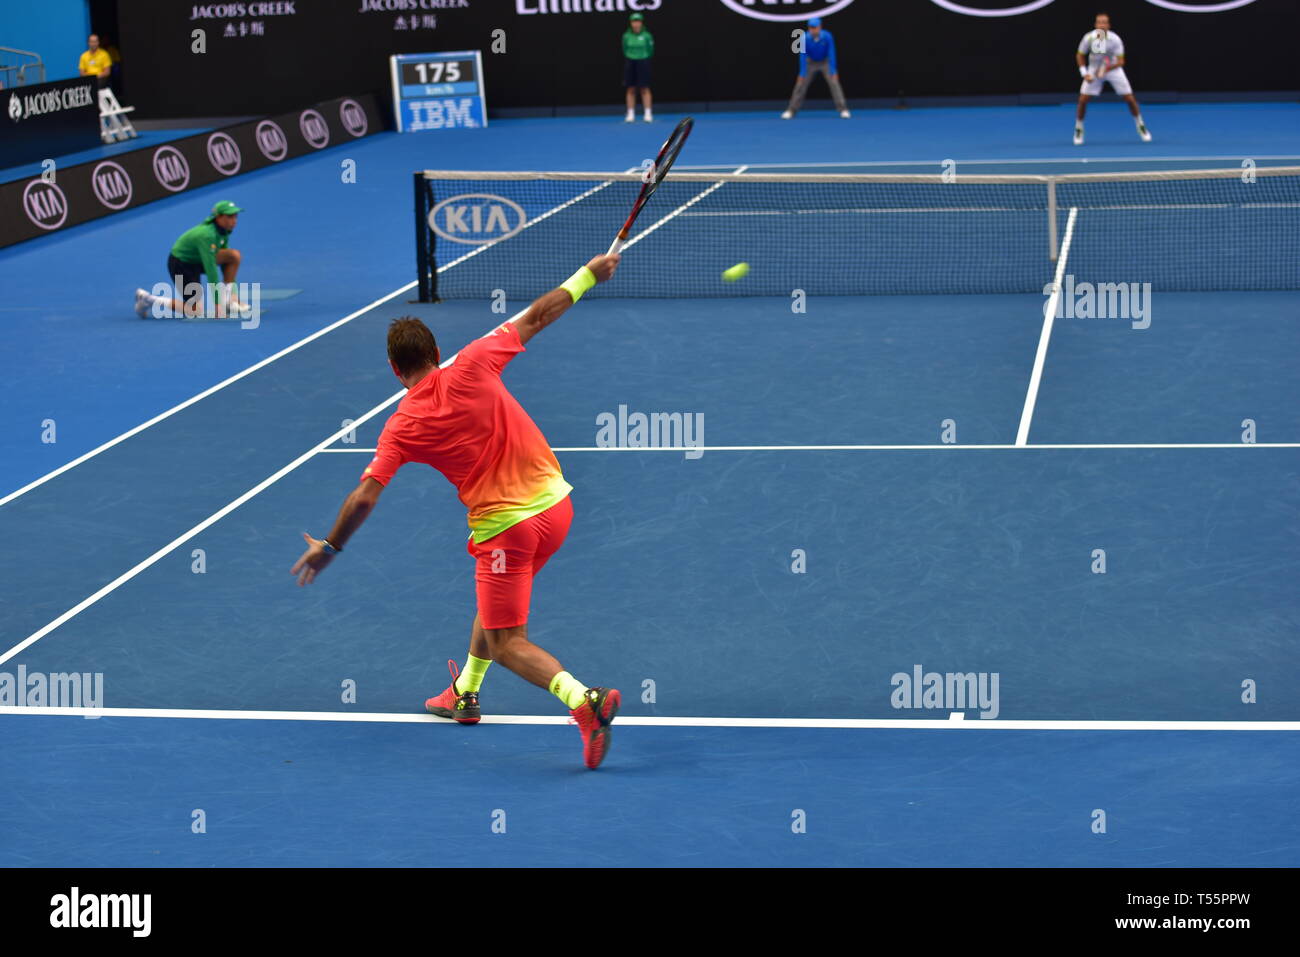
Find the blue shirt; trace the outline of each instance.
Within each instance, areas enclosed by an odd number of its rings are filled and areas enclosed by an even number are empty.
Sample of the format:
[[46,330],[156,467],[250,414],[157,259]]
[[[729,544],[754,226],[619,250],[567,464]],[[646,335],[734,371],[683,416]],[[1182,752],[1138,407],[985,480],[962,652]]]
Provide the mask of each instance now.
[[829,73],[838,73],[834,41],[831,32],[822,27],[819,38],[814,39],[810,30],[804,32],[804,50],[800,54],[800,76],[805,76],[807,71],[807,61],[811,60],[816,62],[829,61]]

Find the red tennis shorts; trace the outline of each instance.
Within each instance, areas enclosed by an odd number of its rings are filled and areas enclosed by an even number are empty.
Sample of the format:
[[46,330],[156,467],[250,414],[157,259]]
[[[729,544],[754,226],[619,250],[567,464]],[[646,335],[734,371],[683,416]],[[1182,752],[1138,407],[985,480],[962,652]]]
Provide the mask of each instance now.
[[478,612],[483,627],[489,629],[511,628],[527,623],[533,578],[565,541],[573,516],[571,498],[567,496],[549,508],[480,543],[468,540],[467,550],[476,560],[475,580]]

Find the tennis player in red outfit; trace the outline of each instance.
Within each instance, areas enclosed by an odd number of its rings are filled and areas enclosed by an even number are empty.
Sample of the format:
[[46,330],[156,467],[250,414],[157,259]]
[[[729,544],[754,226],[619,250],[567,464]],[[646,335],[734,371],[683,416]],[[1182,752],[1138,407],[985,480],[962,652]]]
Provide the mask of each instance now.
[[588,289],[614,275],[619,255],[597,256],[562,285],[539,298],[519,316],[463,348],[444,369],[439,367],[439,352],[433,335],[420,320],[408,317],[392,321],[387,338],[389,365],[408,391],[387,422],[358,487],[348,496],[328,537],[318,540],[304,534],[309,547],[291,569],[301,586],[312,583],[368,517],[388,482],[403,464],[416,461],[436,468],[454,485],[468,510],[469,552],[476,562],[477,609],[465,671],[449,661],[452,683],[442,694],[425,702],[428,712],[470,725],[480,720],[478,695],[487,667],[494,661],[565,701],[583,736],[585,765],[595,769],[609,750],[610,726],[622,702],[619,690],[585,686],[566,671],[550,653],[527,639],[527,620],[533,579],[564,541],[572,519],[571,489],[542,433],[500,380],[501,371],[535,334],[560,317]]

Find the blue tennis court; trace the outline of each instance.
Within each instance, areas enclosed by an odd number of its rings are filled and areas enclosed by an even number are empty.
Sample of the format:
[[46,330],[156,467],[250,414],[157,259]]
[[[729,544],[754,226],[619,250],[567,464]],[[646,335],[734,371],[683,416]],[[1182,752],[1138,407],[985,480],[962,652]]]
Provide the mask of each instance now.
[[[440,275],[462,298],[415,303],[410,177],[417,170],[625,171],[652,153],[677,117],[632,125],[596,118],[512,120],[432,138],[386,134],[0,251],[10,328],[0,478],[4,624],[0,644],[0,775],[11,784],[0,807],[0,864],[26,866],[546,865],[579,853],[642,866],[1296,866],[1297,827],[1300,445],[1295,175],[1241,179],[1242,165],[1300,167],[1295,104],[1150,105],[1159,154],[1135,139],[1121,106],[1099,103],[1090,115],[1088,155],[1073,158],[1040,127],[1068,128],[1069,110],[984,108],[880,111],[850,125],[810,113],[800,137],[756,115],[700,115],[680,169],[693,174],[939,174],[951,158],[960,176],[1230,170],[1199,193],[1146,182],[1155,199],[1061,186],[1057,260],[1041,241],[1046,215],[1009,185],[980,185],[988,230],[916,186],[875,184],[872,210],[838,233],[854,197],[826,193],[824,212],[782,225],[734,225],[740,211],[804,210],[805,187],[673,184],[655,197],[654,219],[690,207],[627,252],[618,277],[646,295],[592,297],[531,342],[504,379],[556,449],[577,510],[569,540],[538,579],[529,631],[581,680],[623,689],[610,758],[590,773],[559,702],[498,667],[487,673],[482,726],[463,727],[422,714],[423,701],[447,686],[446,659],[463,660],[475,599],[461,503],[440,475],[412,464],[391,483],[373,517],[316,585],[299,590],[288,573],[305,530],[322,535],[366,464],[401,388],[385,363],[385,327],[397,315],[422,317],[447,355],[504,320],[492,292],[503,289],[510,315],[607,245],[620,217],[557,215]],[[129,309],[132,289],[161,280],[166,241],[222,198],[239,200],[247,276],[277,292],[260,324],[140,321]],[[1074,280],[1151,281],[1141,315],[1095,316]],[[624,423],[637,413],[685,425],[668,440],[601,437],[602,416]],[[1140,259],[1119,260],[1110,235],[1141,229]],[[720,269],[750,261],[752,286],[721,287]],[[795,310],[788,269],[813,276]],[[342,159],[356,161],[356,183],[340,180]],[[936,248],[915,222],[951,238]]]

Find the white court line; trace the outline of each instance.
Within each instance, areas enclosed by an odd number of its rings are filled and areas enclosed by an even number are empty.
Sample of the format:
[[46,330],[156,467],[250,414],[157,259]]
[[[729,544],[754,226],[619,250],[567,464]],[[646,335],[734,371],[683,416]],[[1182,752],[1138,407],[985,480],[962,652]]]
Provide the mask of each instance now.
[[[996,206],[990,207],[961,206],[957,207],[899,207],[812,209],[762,210],[734,210],[702,211],[686,213],[687,217],[735,217],[866,214],[985,212],[1039,213],[1043,210],[1037,208]],[[1114,207],[1124,209],[1133,207]]]
[[[124,584],[168,554],[300,466],[330,445],[352,431],[401,398],[407,391],[402,389],[320,442],[272,475],[124,573],[1,655],[0,665]],[[445,368],[456,360],[457,352],[440,363],[440,368]],[[505,321],[512,322],[524,314],[526,308]],[[484,337],[491,334],[501,325],[496,325]]]
[[[726,183],[721,181],[712,185],[647,228],[639,234],[628,241],[623,247],[624,251],[688,209],[724,185]],[[733,175],[743,173],[747,166],[741,166],[734,169]]]
[[1039,388],[1057,306],[1061,293],[1061,285],[1068,258],[1078,207],[1071,207],[1068,217],[1053,282],[1053,290],[1044,307],[1044,319],[1026,398],[1017,434],[1016,445],[1026,445]]
[[[956,207],[888,207],[805,209],[699,211],[686,213],[685,217],[762,217],[816,215],[870,215],[916,213],[969,213],[980,212],[1041,213],[1045,207],[960,206]],[[1083,207],[1091,211],[1128,211],[1132,210],[1175,211],[1248,208],[1255,209],[1300,208],[1300,203],[1199,203],[1195,204],[1133,204],[1094,206]]]
[[417,283],[411,282],[370,303],[364,307],[325,327],[186,400],[158,415],[46,474],[0,499],[0,507],[33,489],[177,413],[341,326],[389,300],[413,288]]
[[[0,664],[77,614],[240,505],[315,455],[321,453],[374,454],[376,448],[324,448],[360,425],[404,394],[404,389],[336,433],[289,465],[141,563],[1,656]],[[1074,444],[1006,445],[840,445],[772,446],[715,446],[699,447],[699,452],[740,451],[905,451],[962,450],[1089,450],[1288,448],[1300,448],[1300,443],[1237,443]],[[552,447],[553,452],[683,452],[685,447]],[[454,355],[442,363],[443,368],[454,359]]]
[[[1300,443],[1256,443],[1226,442],[1222,443],[1156,443],[1108,444],[1100,443],[1078,444],[964,444],[906,445],[761,445],[739,446],[698,446],[700,452],[731,451],[920,451],[943,450],[1098,450],[1273,448],[1300,448]],[[552,452],[681,452],[691,447],[684,446],[661,446],[657,447],[551,447]],[[319,450],[323,453],[375,453],[375,448],[334,447]]]
[[[954,720],[951,715],[933,719],[872,719],[627,716],[616,719],[620,727],[691,727],[827,729],[1019,730],[1136,731],[1300,731],[1300,721],[1196,721],[1019,720],[987,719]],[[59,708],[2,706],[0,715],[30,715],[96,717],[121,717],[381,723],[424,723],[454,726],[452,722],[426,714],[342,712],[68,707]],[[484,724],[521,725],[567,725],[571,719],[561,715],[489,715],[482,718]]]
[[[1035,159],[955,159],[955,164],[984,165],[1018,164],[1025,165],[1056,163],[1083,165],[1094,163],[1134,163],[1143,164],[1167,162],[1225,161],[1239,165],[1245,157],[1241,155],[1228,156],[1120,157],[1066,157]],[[773,168],[788,169],[832,167],[927,166],[942,167],[942,160],[914,160],[910,161],[876,161],[769,163],[750,163],[748,168],[761,169]],[[694,164],[680,167],[682,172],[732,168],[736,164]],[[1300,156],[1283,155],[1251,156],[1254,161],[1267,160],[1300,160]]]
[[304,463],[327,445],[337,440],[401,397],[406,391],[402,389],[382,403],[338,431],[248,491],[130,569],[1,655],[0,665],[136,576],[178,547]]
[[348,425],[342,428],[293,461],[166,545],[11,648],[0,657],[2,664],[124,584],[168,554],[300,466],[326,446],[334,442],[405,395],[405,389],[399,391]]

